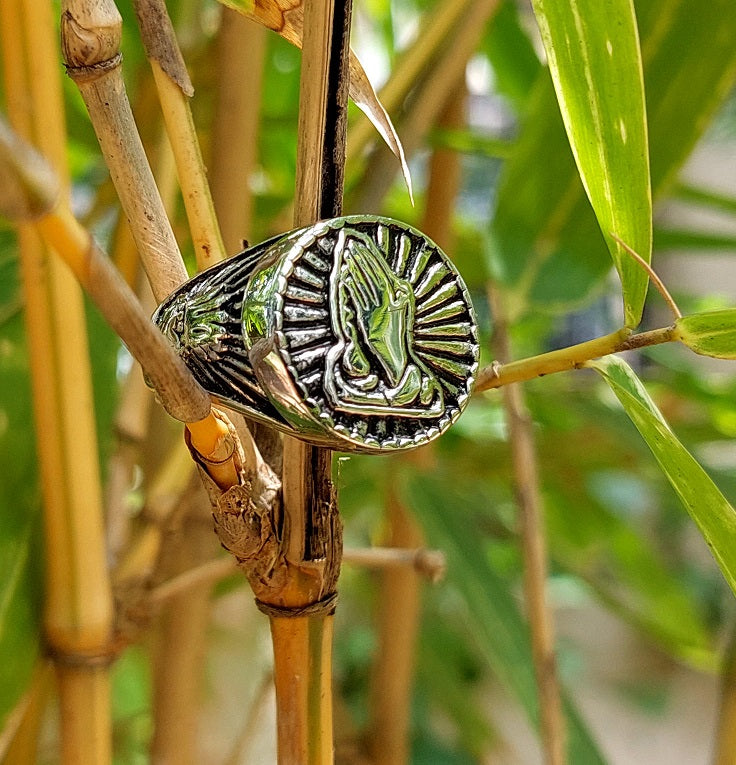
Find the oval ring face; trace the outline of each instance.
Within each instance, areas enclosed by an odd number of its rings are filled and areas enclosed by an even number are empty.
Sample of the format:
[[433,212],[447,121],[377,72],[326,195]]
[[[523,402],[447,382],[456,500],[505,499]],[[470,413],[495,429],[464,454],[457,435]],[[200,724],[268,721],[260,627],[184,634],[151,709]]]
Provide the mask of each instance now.
[[455,421],[468,401],[477,368],[479,348],[475,318],[466,287],[450,260],[430,239],[406,224],[377,216],[350,216],[321,222],[266,242],[198,275],[166,300],[154,317],[205,388],[224,403],[308,440],[342,450],[385,452],[414,447],[432,441]]

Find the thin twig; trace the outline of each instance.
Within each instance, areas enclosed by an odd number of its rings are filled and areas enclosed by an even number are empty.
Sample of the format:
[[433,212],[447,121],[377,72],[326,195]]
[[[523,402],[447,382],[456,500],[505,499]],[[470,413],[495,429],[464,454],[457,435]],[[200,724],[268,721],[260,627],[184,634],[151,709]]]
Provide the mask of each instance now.
[[250,703],[243,726],[224,765],[240,765],[244,760],[244,754],[251,750],[253,741],[258,730],[257,725],[264,708],[273,683],[273,676],[270,671],[264,673],[262,678],[255,691],[253,698]]
[[676,320],[682,318],[682,313],[661,279],[647,261],[615,234],[611,233],[611,237],[638,263],[647,274],[663,298],[673,314]]
[[[531,635],[532,649],[539,700],[541,738],[546,765],[562,765],[565,761],[565,727],[559,683],[557,678],[553,618],[546,599],[547,559],[542,503],[539,486],[538,469],[532,422],[527,410],[521,388],[517,385],[509,385],[503,389],[503,398],[509,432],[513,471],[513,480],[518,503],[524,568],[524,594]],[[502,306],[495,292],[491,289],[489,295],[495,321],[494,337],[498,358],[508,358],[510,343]]]
[[[368,747],[375,765],[404,765],[410,758],[410,736],[411,704],[421,607],[421,582],[415,571],[404,568],[397,570],[384,570],[379,591],[376,620],[377,642],[371,689]],[[387,545],[422,545],[423,537],[421,527],[393,490],[393,486],[389,486],[386,499],[386,513],[389,517]]]
[[[423,548],[410,549],[393,547],[371,547],[367,548],[345,548],[343,554],[343,562],[366,569],[381,570],[400,568],[410,568],[433,583],[441,581],[446,571],[446,558],[442,551]],[[238,572],[237,566],[229,556],[213,560],[191,569],[158,585],[151,591],[149,597],[152,604],[159,603],[197,584],[205,582],[214,582]]]

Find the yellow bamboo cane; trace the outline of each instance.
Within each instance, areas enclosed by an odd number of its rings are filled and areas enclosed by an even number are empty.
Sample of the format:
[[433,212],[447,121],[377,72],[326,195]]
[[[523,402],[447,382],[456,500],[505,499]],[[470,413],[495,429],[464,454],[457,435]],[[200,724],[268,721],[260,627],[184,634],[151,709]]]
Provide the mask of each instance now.
[[[111,743],[107,654],[112,622],[112,600],[106,567],[102,525],[102,506],[84,311],[80,291],[70,274],[57,261],[47,258],[36,235],[25,226],[19,235],[38,446],[44,498],[46,550],[46,592],[44,622],[48,644],[55,660],[59,680],[62,762],[98,765],[111,761]],[[51,3],[10,0],[3,3],[2,30],[8,110],[18,130],[37,142],[57,168],[59,175],[66,180],[65,135],[58,55]]]

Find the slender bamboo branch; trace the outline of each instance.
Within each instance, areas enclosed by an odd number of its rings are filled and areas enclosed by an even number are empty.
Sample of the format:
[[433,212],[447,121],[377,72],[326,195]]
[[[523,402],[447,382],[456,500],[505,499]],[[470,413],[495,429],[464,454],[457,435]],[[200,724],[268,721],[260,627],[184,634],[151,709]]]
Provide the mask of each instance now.
[[145,505],[142,514],[145,522],[124,552],[114,574],[116,589],[121,590],[146,580],[152,576],[160,556],[166,524],[180,503],[191,482],[195,469],[188,453],[180,442],[176,442],[173,448],[163,461],[159,470],[149,482]]
[[[379,94],[380,100],[387,112],[392,115],[399,109],[408,95],[437,56],[439,51],[452,37],[454,31],[462,18],[467,15],[475,0],[452,0],[443,3],[432,13],[426,15],[426,20],[419,31],[414,42],[399,59],[390,78]],[[349,132],[350,157],[360,157],[374,136],[373,127],[367,119],[360,119]]]
[[[218,72],[216,109],[212,129],[212,193],[226,248],[232,253],[241,248],[243,239],[251,236],[253,201],[250,183],[257,162],[258,132],[263,72],[268,32],[265,28],[231,9],[223,7],[218,40]],[[233,162],[233,157],[237,157],[239,162]]]
[[[383,571],[378,602],[378,642],[371,691],[371,714],[369,732],[369,747],[374,765],[403,765],[410,760],[410,742],[409,729],[417,636],[419,629],[421,602],[420,590],[421,582],[415,571],[404,568]],[[424,543],[421,527],[390,489],[386,502],[386,511],[389,521],[388,545],[413,547]]]
[[[371,547],[367,548],[345,548],[343,552],[343,563],[380,571],[401,568],[413,569],[416,573],[434,583],[441,581],[446,572],[446,560],[443,551],[423,548]],[[156,586],[150,593],[150,601],[154,604],[164,601],[197,584],[204,582],[216,582],[239,571],[230,557],[220,557],[184,572]]]
[[52,696],[53,678],[53,671],[51,663],[47,658],[43,657],[38,660],[26,692],[13,710],[6,716],[0,736],[0,761],[5,765],[25,765],[36,762],[45,710]]
[[[420,622],[421,600],[421,584],[415,573],[406,569],[385,571],[381,579],[378,603],[380,609],[377,618],[378,648],[374,667],[371,694],[369,748],[376,765],[402,765],[410,759],[410,727],[414,666]],[[460,177],[459,154],[435,149],[430,160],[430,170],[422,230],[447,250],[451,251],[451,224]],[[422,543],[423,535],[419,523],[390,488],[386,501],[386,522],[389,544],[408,547]],[[439,120],[441,125],[458,127],[464,124],[465,87],[462,82],[442,110]],[[433,448],[426,447],[405,458],[430,471],[433,463]]]
[[187,100],[194,92],[163,0],[135,0],[134,4],[144,46],[151,65],[169,137],[174,154],[185,207],[192,236],[197,265],[200,271],[223,259],[226,255],[215,213],[190,106]]
[[144,152],[126,94],[121,69],[120,45],[122,21],[113,0],[65,0],[62,4],[62,48],[68,73],[78,86],[87,106],[96,133],[135,240],[155,296],[159,302],[185,280],[187,276],[180,253]]
[[[154,732],[151,744],[151,762],[155,765],[174,763],[178,765],[198,765],[201,761],[197,746],[199,706],[204,672],[204,661],[211,600],[211,583],[204,581],[199,583],[168,600],[160,613],[157,633],[154,642]],[[212,558],[217,541],[209,531],[211,527],[211,516],[206,495],[200,490],[183,501],[184,510],[177,546],[166,545],[164,565],[168,571],[178,572]]]
[[495,362],[479,372],[473,393],[477,393],[550,374],[580,368],[588,361],[611,354],[679,340],[674,327],[666,327],[631,335],[631,329],[622,329],[608,335],[568,347],[504,364]]
[[[542,506],[532,422],[527,411],[522,391],[518,384],[505,387],[503,401],[508,426],[512,458],[513,478],[519,512],[524,570],[524,594],[531,635],[532,649],[538,693],[540,727],[545,763],[549,765],[562,765],[566,762],[565,747],[565,725],[556,668],[553,619],[546,600],[547,558]],[[494,336],[497,355],[503,359],[510,355],[510,342],[502,306],[496,294],[490,289],[489,294],[495,320]]]
[[[121,18],[112,0],[64,0],[62,19],[62,44],[68,72],[77,84],[84,99],[123,207],[127,216],[155,297],[159,302],[186,278],[186,271],[143,149],[125,91],[121,70],[120,42]],[[218,235],[211,234],[216,227],[208,192],[202,191],[203,177],[200,163],[194,162],[195,185],[199,183],[198,225],[209,226],[206,238],[211,252],[222,252]],[[182,70],[172,58],[178,56],[178,48],[161,46],[160,39],[154,49],[157,62],[170,74],[176,72],[181,80]],[[238,432],[246,454],[255,456],[257,451],[241,417],[238,422],[243,423]],[[221,469],[213,469],[212,473],[218,486],[222,484],[224,477]],[[208,454],[200,452],[205,459],[202,467],[209,473]],[[208,417],[208,427],[217,428],[216,417]],[[195,437],[191,444],[199,452]],[[230,470],[230,478],[238,471]],[[188,151],[198,155],[198,149]]]
[[713,765],[734,765],[736,761],[736,633],[732,633],[729,645],[726,649],[721,670],[721,685],[720,706],[718,716],[716,743],[713,761]]
[[[445,148],[435,147],[429,160],[429,177],[426,196],[426,201],[421,230],[448,252],[452,252],[452,221],[455,208],[455,201],[460,188],[462,169],[459,152]],[[466,111],[467,91],[463,77],[438,116],[437,126],[444,131],[462,128],[466,125]]]
[[244,760],[246,753],[250,751],[252,743],[258,731],[257,724],[273,684],[272,674],[268,671],[263,677],[257,687],[252,700],[249,705],[247,717],[240,733],[231,750],[230,754],[225,761],[225,765],[240,765]]

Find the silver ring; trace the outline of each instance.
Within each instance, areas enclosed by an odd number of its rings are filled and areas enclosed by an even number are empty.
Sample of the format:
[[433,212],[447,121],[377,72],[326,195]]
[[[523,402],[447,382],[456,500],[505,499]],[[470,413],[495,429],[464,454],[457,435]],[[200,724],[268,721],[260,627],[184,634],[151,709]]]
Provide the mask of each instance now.
[[451,261],[430,239],[411,226],[383,217],[362,215],[331,219],[275,237],[199,273],[162,302],[152,318],[176,348],[198,381],[216,401],[299,438],[337,450],[383,453],[424,445],[443,433],[459,416],[469,399],[478,365],[479,348],[477,324],[466,286]]

